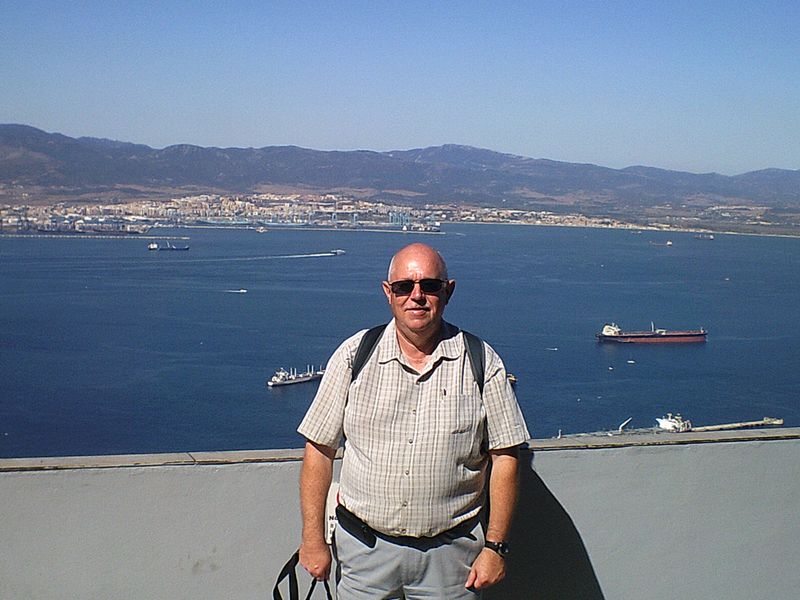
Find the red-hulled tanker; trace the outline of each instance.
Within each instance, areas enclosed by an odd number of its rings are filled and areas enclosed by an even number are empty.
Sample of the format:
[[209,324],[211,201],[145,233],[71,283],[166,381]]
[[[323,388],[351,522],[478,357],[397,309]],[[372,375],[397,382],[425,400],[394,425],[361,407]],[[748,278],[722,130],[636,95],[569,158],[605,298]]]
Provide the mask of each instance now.
[[595,335],[599,342],[630,343],[699,343],[706,342],[707,331],[702,328],[695,330],[675,330],[657,329],[651,324],[651,331],[623,331],[615,323],[605,324],[601,332]]

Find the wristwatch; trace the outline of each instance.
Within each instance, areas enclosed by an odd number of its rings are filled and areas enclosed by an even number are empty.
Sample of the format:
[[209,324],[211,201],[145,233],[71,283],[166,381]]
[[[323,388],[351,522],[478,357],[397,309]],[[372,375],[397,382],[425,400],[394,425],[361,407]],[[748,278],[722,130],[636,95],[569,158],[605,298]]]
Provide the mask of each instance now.
[[494,551],[504,558],[509,554],[510,548],[508,542],[504,541],[497,542],[486,540],[485,543],[485,547],[490,549]]

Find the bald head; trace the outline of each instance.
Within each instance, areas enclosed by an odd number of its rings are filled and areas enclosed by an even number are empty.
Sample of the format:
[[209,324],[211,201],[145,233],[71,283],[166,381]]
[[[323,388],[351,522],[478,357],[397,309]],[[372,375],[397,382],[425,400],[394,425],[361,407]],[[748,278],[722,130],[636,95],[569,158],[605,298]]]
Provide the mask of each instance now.
[[420,269],[425,264],[429,269],[433,268],[435,272],[426,276],[445,280],[448,279],[447,267],[443,258],[438,251],[427,245],[422,243],[413,243],[399,250],[393,257],[390,263],[388,271],[387,280],[391,282],[398,278],[397,274],[398,270],[406,271],[410,266],[413,268],[418,265]]
[[[425,354],[430,354],[438,343],[441,332],[443,312],[455,289],[455,281],[449,280],[445,261],[438,252],[426,244],[414,243],[403,248],[395,254],[390,264],[387,281],[381,284],[392,312],[397,330],[398,340],[404,353],[409,357],[409,352],[421,351]],[[396,288],[391,284],[399,285],[400,281],[406,284]]]

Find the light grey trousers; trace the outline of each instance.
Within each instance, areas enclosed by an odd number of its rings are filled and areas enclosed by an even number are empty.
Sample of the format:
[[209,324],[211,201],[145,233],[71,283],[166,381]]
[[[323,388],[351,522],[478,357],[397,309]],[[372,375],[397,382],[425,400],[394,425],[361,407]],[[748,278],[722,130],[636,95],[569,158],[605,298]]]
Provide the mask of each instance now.
[[335,532],[335,545],[340,578],[337,587],[337,600],[476,600],[482,597],[479,592],[464,587],[472,564],[484,546],[484,534],[481,526],[478,522],[468,537],[462,537],[445,543],[424,539],[397,543],[378,537],[374,549],[368,546],[337,525]]

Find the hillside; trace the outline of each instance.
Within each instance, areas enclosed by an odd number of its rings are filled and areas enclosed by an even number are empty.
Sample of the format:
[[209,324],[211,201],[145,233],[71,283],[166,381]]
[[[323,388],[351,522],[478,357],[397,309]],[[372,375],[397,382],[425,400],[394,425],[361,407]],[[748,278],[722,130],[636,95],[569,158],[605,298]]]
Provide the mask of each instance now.
[[222,148],[175,145],[158,150],[144,145],[87,137],[73,138],[23,125],[0,125],[0,200],[11,204],[30,197],[38,200],[101,197],[125,198],[176,194],[181,190],[241,194],[272,187],[294,188],[312,191],[351,191],[362,197],[389,201],[401,198],[407,203],[453,203],[571,211],[577,206],[590,213],[616,214],[645,212],[665,206],[756,205],[792,212],[800,206],[800,171],[770,169],[733,176],[688,173],[640,166],[618,169],[517,156],[471,147],[454,145],[385,152],[363,151],[321,151],[291,146],[252,148]]

